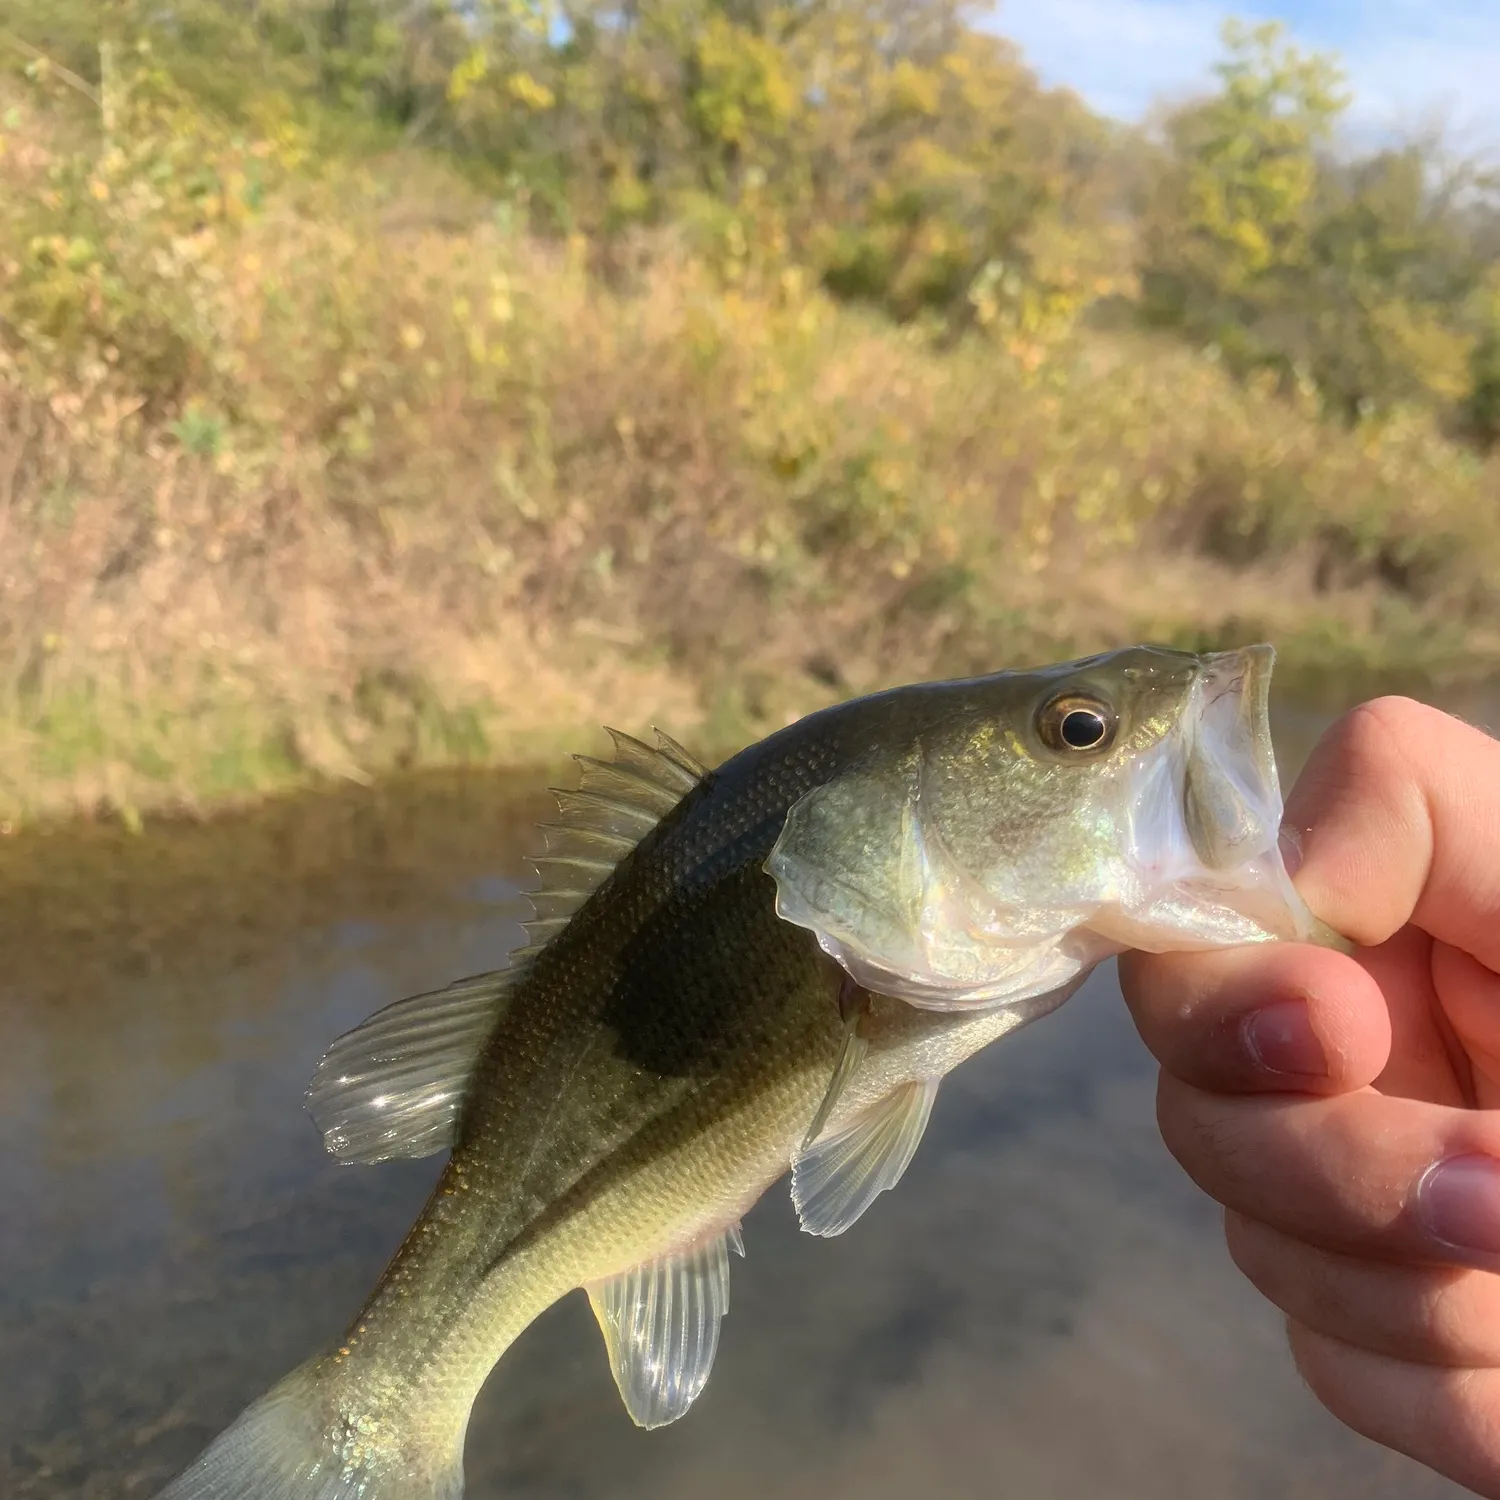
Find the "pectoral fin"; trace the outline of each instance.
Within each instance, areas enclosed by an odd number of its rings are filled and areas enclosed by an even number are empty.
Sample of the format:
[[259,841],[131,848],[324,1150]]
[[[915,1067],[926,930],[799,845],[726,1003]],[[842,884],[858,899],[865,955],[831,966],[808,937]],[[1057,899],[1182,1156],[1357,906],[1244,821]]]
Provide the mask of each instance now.
[[419,1158],[452,1146],[461,1107],[482,1048],[495,1026],[519,973],[519,968],[463,979],[441,990],[407,998],[387,1006],[335,1041],[316,1068],[307,1095],[308,1107],[330,1153],[345,1163],[372,1163],[399,1158]]
[[729,1306],[729,1250],[745,1254],[739,1226],[735,1225],[684,1251],[638,1266],[608,1281],[586,1288],[604,1338],[611,1368],[628,1413],[639,1426],[650,1429],[671,1423],[685,1414],[708,1380],[717,1348],[720,1322]]
[[909,1165],[925,1131],[939,1084],[937,1077],[905,1083],[861,1115],[852,1124],[800,1151],[792,1163],[792,1197],[804,1231],[828,1238],[842,1233],[858,1220],[880,1193],[895,1187]]
[[828,1086],[804,1137],[802,1149],[807,1150],[822,1132],[837,1103],[868,1049],[868,1042],[860,1029],[870,1007],[871,995],[846,975],[841,981],[838,998],[840,1014],[845,1026],[840,1053]]

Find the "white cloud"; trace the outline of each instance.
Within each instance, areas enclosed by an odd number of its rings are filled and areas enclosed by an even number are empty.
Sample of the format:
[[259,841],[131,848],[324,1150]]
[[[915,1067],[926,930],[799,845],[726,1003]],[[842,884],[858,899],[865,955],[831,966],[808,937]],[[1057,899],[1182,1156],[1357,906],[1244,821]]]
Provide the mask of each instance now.
[[1248,19],[1282,16],[1302,46],[1337,51],[1346,67],[1354,100],[1347,123],[1360,136],[1408,133],[1441,119],[1452,128],[1456,144],[1493,150],[1500,147],[1500,2],[1489,0],[1258,0],[1232,5],[1213,0],[1003,0],[994,20],[995,29],[1017,41],[1046,81],[1074,88],[1103,113],[1138,120],[1155,100],[1182,96],[1209,85],[1223,19],[1232,13]]

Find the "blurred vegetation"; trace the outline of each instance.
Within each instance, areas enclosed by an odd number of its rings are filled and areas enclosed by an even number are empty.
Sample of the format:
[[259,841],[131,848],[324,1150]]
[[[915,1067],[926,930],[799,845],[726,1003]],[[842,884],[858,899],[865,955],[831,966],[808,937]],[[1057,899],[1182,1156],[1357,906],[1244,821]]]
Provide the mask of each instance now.
[[1406,404],[1428,409],[1451,431],[1487,447],[1497,438],[1496,350],[1500,332],[1500,177],[1446,157],[1438,141],[1414,142],[1355,158],[1333,155],[1329,145],[1347,99],[1332,59],[1302,55],[1269,26],[1252,31],[1230,26],[1219,94],[1182,108],[1166,121],[1166,159],[1153,181],[1142,220],[1143,303],[1148,318],[1217,349],[1235,372],[1272,370],[1284,385],[1310,381],[1332,415],[1352,424]]
[[1491,672],[1500,652],[1500,291],[1500,219],[1492,181],[1427,141],[1358,156],[1337,148],[1342,85],[1332,60],[1302,55],[1274,28],[1228,29],[1218,89],[1139,132],[1097,118],[1070,94],[1045,89],[978,10],[946,0],[634,0],[629,6],[430,0],[6,0],[0,37],[0,818],[104,806],[121,813],[234,798],[323,776],[362,780],[400,766],[525,761],[588,745],[582,725],[659,723],[714,754],[819,703],[901,678],[990,668],[1147,636],[1189,645],[1269,636],[1305,683],[1360,684]]

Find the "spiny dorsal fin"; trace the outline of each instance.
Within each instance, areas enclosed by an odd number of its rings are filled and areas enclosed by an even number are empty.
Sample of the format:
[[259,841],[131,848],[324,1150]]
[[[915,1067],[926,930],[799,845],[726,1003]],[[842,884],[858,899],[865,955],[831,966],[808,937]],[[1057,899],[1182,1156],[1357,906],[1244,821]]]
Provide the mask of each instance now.
[[[660,729],[653,726],[653,733],[657,742],[656,750],[647,749],[648,756],[657,756],[675,765],[684,782],[684,790],[689,789],[709,774],[709,769],[680,744]],[[622,742],[644,749],[639,743],[614,731],[608,731],[614,739],[618,749],[622,748]]]
[[614,729],[607,729],[616,750],[612,762],[581,754],[574,758],[581,768],[580,786],[574,790],[552,789],[560,810],[558,822],[542,825],[546,841],[545,853],[530,860],[540,876],[540,886],[529,894],[535,918],[525,924],[533,945],[540,946],[555,936],[626,855],[708,772],[684,749],[658,729],[655,748]]
[[348,1164],[427,1156],[453,1145],[460,1109],[478,1058],[526,961],[523,954],[512,955],[512,968],[459,981],[441,990],[409,997],[387,1006],[335,1041],[316,1068],[307,1093],[307,1106],[330,1154]]
[[880,1193],[895,1187],[908,1167],[925,1131],[940,1079],[930,1078],[904,1083],[843,1128],[798,1152],[792,1163],[792,1197],[804,1231],[826,1237],[842,1234],[866,1211]]
[[717,1348],[720,1323],[729,1306],[729,1250],[745,1255],[739,1226],[737,1222],[685,1250],[636,1267],[608,1281],[587,1286],[588,1296],[604,1337],[612,1371],[629,1415],[640,1427],[655,1428],[676,1420],[686,1412],[707,1382]]

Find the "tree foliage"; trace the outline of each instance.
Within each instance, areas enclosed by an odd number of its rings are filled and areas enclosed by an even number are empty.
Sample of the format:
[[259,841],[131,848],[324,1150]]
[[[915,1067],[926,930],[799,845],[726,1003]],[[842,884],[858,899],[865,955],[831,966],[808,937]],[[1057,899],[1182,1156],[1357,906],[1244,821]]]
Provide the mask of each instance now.
[[833,292],[951,332],[978,325],[1033,368],[1098,304],[1132,299],[1145,319],[1213,350],[1234,370],[1317,390],[1331,413],[1350,422],[1415,402],[1489,443],[1500,428],[1500,218],[1492,182],[1425,141],[1352,156],[1337,144],[1348,93],[1335,60],[1299,50],[1279,27],[1227,24],[1215,91],[1168,114],[1158,140],[1102,120],[1068,92],[1046,89],[972,0],[173,0],[13,0],[7,8],[11,56],[32,69],[72,78],[104,104],[175,90],[233,131],[300,133],[311,171],[321,156],[397,142],[443,151],[494,197],[508,219],[543,235],[583,235],[600,267],[626,265],[643,238],[670,231],[727,278],[809,274]]
[[1347,99],[1334,61],[1301,53],[1275,24],[1251,29],[1229,25],[1218,93],[1176,111],[1166,122],[1166,149],[1142,223],[1141,252],[1145,315],[1221,352],[1237,370],[1272,369],[1286,382],[1310,381],[1338,417],[1353,420],[1404,403],[1428,404],[1469,422],[1482,438],[1494,434],[1496,210],[1492,183],[1468,164],[1446,162],[1437,141],[1383,147],[1363,156],[1338,155],[1332,145]]
[[304,113],[316,102],[397,131],[407,141],[446,148],[485,171],[537,231],[580,231],[604,245],[641,227],[677,223],[723,263],[789,259],[807,266],[843,295],[875,301],[904,319],[923,313],[995,324],[1022,344],[1069,323],[1099,292],[1122,288],[1130,271],[1128,242],[1106,223],[1114,193],[1108,168],[1119,134],[1067,93],[1043,89],[1012,45],[982,26],[983,12],[965,0],[491,0],[182,0],[167,10],[135,0],[17,0],[17,26],[37,47],[85,76],[95,76],[101,38],[146,39],[190,88],[233,117],[251,96],[279,91]]

